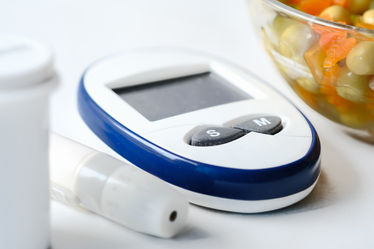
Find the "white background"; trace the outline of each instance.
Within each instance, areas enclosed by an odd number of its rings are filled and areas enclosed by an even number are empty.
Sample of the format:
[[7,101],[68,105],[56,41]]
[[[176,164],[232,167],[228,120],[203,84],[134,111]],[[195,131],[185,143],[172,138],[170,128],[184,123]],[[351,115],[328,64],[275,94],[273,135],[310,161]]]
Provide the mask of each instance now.
[[374,145],[365,144],[345,134],[340,127],[321,117],[300,101],[277,73],[253,31],[247,9],[245,0],[160,0],[156,1],[146,0],[75,0],[54,1],[0,0],[0,32],[23,34],[50,44],[55,51],[56,57],[56,66],[61,76],[62,82],[52,98],[51,115],[51,129],[57,132],[109,153],[109,149],[94,136],[80,119],[76,106],[76,90],[81,73],[90,62],[104,55],[123,49],[144,46],[181,46],[201,49],[225,57],[248,68],[281,90],[305,112],[316,127],[321,139],[322,147],[322,175],[316,189],[303,201],[291,207],[271,213],[246,215],[225,213],[192,206],[187,227],[177,238],[165,240],[136,233],[112,223],[100,217],[53,202],[51,210],[52,222],[53,248],[57,249],[178,248],[288,248],[340,248],[374,248],[373,228],[374,224]]

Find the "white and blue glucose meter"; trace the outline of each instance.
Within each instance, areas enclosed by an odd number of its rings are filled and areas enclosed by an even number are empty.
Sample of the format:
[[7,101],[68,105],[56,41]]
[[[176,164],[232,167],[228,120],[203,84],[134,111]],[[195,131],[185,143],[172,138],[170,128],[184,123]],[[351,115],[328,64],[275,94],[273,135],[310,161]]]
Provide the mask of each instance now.
[[190,202],[203,206],[222,210],[238,212],[264,212],[288,206],[302,199],[310,193],[315,185],[320,172],[320,144],[317,134],[308,120],[290,103],[284,97],[247,71],[219,58],[194,51],[174,49],[142,49],[106,57],[90,66],[81,78],[78,97],[80,115],[91,130],[103,141],[115,151],[133,164],[173,185],[186,194]]

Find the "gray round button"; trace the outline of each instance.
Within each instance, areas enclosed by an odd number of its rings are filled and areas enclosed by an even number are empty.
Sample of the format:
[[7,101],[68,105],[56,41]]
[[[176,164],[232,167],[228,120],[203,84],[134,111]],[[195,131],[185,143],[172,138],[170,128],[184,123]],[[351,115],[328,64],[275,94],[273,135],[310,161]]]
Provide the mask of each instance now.
[[227,127],[216,126],[212,126],[210,127],[204,127],[197,131],[197,132],[193,134],[191,139],[190,144],[194,146],[212,146],[227,143],[236,139],[246,134],[245,133],[245,132],[241,130]]
[[266,134],[270,134],[272,135],[277,133],[282,130],[282,123],[280,118],[276,116],[258,115],[260,116],[255,116],[248,119],[233,126],[233,128],[239,129],[245,131],[246,133],[253,132],[261,133]]

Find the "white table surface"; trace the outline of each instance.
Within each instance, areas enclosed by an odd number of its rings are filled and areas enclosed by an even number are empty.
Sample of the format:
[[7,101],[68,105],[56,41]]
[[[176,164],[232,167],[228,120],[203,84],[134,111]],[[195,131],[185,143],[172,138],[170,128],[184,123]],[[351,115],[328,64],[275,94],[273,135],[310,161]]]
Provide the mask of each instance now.
[[309,197],[297,204],[282,210],[268,213],[244,215],[227,213],[191,206],[187,227],[177,238],[165,240],[136,233],[90,213],[78,210],[53,202],[51,209],[53,248],[59,249],[176,248],[278,248],[296,249],[305,248],[336,248],[341,249],[374,248],[373,228],[374,220],[374,145],[365,144],[345,134],[338,126],[320,116],[296,98],[274,68],[253,32],[247,10],[246,2],[241,0],[160,0],[156,1],[146,0],[68,0],[62,1],[40,0],[0,0],[0,32],[24,34],[50,44],[56,52],[56,65],[61,75],[62,82],[52,98],[51,113],[51,124],[52,130],[82,142],[100,150],[112,153],[100,140],[96,138],[80,119],[76,106],[76,92],[79,78],[85,67],[96,58],[123,49],[144,46],[181,46],[202,49],[228,58],[250,69],[281,90],[303,110],[314,124],[320,136],[322,145],[322,175],[315,189]]

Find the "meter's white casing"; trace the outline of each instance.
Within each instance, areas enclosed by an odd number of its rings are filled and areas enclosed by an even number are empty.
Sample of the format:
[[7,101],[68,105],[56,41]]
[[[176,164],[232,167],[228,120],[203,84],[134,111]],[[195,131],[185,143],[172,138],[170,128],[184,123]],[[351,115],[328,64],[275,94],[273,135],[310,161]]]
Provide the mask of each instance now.
[[[137,166],[176,186],[188,196],[191,202],[199,205],[222,210],[240,212],[261,212],[285,207],[302,199],[310,193],[317,181],[320,169],[320,147],[318,137],[309,121],[304,117],[302,113],[280,94],[249,72],[221,59],[194,51],[173,49],[142,49],[107,57],[91,65],[82,76],[78,100],[81,116],[94,133],[119,154]],[[213,72],[254,98],[211,107],[174,116],[155,121],[148,120],[112,90],[114,89],[143,84],[198,74],[208,72]],[[279,116],[282,121],[283,129],[275,135],[269,135],[252,132],[231,142],[215,146],[191,146],[188,142],[196,128],[202,125],[229,126],[242,120],[246,117],[259,114]]]

